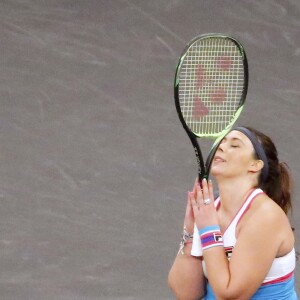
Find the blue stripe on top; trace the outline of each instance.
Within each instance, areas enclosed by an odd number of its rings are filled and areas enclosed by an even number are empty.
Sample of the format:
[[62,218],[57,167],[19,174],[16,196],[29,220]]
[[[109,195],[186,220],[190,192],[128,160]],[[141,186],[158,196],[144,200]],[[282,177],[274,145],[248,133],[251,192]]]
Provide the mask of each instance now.
[[[260,287],[256,292],[250,299],[251,300],[299,300],[296,293],[295,288],[294,276],[291,277],[291,278],[286,281],[283,282],[266,285]],[[207,300],[216,300],[212,289],[209,283],[207,285],[207,293],[204,299]]]

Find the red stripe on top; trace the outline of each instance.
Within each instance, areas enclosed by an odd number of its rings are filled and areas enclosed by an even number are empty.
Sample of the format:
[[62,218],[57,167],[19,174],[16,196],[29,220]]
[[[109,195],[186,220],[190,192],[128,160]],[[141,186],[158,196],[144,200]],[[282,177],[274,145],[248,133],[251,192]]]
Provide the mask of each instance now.
[[263,283],[262,286],[272,284],[279,283],[287,281],[293,276],[294,272],[293,270],[290,274],[289,272],[288,274],[273,280]]
[[[229,224],[223,232],[223,235],[226,231],[230,226],[235,219],[238,214],[242,208],[243,208],[245,203],[251,195],[256,189],[251,189],[248,193],[243,202],[243,203],[236,213],[235,216],[234,216]],[[217,204],[216,210],[218,210],[220,208],[221,204],[221,198]],[[256,199],[256,195],[251,201],[250,203],[252,202],[255,197]],[[260,192],[258,195],[261,194]]]
[[259,192],[261,193],[256,194],[248,204],[246,208],[240,217],[236,225],[237,227],[239,223],[248,210],[250,209],[251,205],[256,197],[260,195],[264,194],[264,192]]

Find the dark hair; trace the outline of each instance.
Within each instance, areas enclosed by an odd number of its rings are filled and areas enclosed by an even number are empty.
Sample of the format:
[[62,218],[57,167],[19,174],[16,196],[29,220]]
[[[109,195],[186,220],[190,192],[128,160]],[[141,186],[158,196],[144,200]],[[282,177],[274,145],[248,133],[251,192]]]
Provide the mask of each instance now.
[[271,138],[259,131],[250,127],[245,127],[249,130],[254,133],[261,144],[266,154],[269,166],[269,172],[267,178],[263,180],[262,175],[260,175],[258,185],[263,191],[281,207],[286,214],[287,214],[290,209],[292,209],[291,196],[292,184],[289,169],[287,164],[279,161],[278,157],[278,153],[276,148]]

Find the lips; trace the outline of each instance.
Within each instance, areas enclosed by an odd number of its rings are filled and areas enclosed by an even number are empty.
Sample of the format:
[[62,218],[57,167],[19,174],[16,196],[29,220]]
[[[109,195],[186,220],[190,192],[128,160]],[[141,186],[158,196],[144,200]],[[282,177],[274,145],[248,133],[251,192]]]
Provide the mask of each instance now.
[[225,162],[225,161],[222,157],[218,156],[215,156],[214,159],[215,162]]

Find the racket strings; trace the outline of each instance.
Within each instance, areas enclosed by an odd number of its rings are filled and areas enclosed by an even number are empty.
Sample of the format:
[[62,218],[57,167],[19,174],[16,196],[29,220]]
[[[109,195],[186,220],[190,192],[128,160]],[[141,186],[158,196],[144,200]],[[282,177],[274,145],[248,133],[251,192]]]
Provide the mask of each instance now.
[[217,38],[201,39],[195,42],[190,46],[183,59],[179,76],[179,95],[181,111],[185,121],[192,131],[198,135],[209,135],[218,134],[225,129],[232,120],[239,106],[244,89],[244,70],[243,59],[241,51],[233,41],[227,39]]

